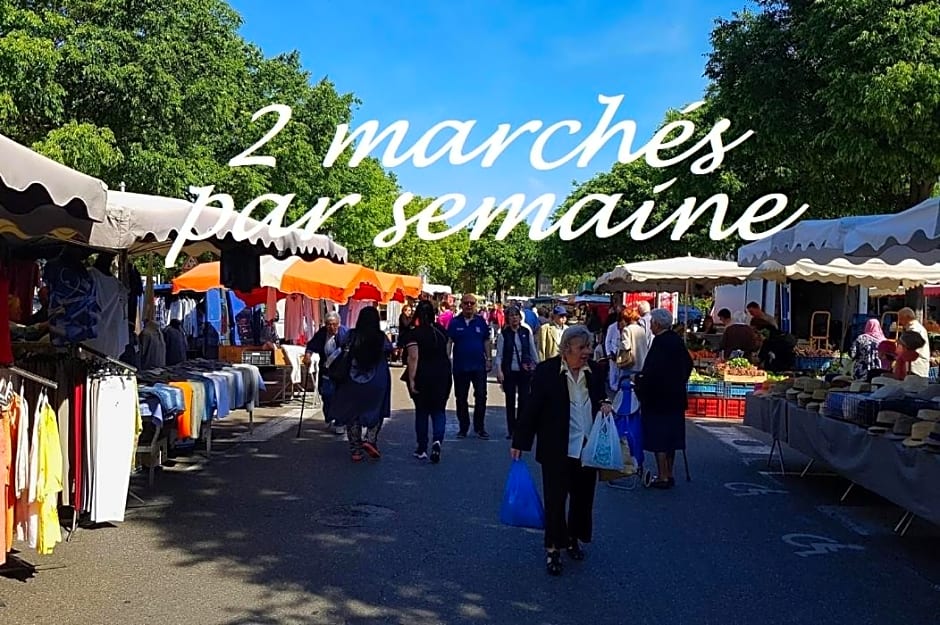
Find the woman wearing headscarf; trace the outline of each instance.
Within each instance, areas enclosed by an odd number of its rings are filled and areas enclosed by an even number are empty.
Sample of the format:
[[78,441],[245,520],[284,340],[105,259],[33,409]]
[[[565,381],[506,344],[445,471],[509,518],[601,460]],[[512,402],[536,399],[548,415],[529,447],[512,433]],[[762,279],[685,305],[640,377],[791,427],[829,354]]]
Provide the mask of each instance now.
[[850,349],[850,355],[853,359],[853,375],[855,379],[866,380],[870,371],[883,368],[879,352],[879,345],[886,340],[878,319],[872,318],[867,321],[863,332],[854,342]]
[[[345,424],[353,462],[363,461],[363,452],[376,459],[380,457],[377,440],[383,421],[390,416],[391,377],[387,357],[394,347],[380,327],[380,316],[377,308],[369,305],[360,312],[354,329],[350,331],[343,347],[348,347],[351,360],[349,379],[337,386],[333,402],[331,417],[339,424]],[[368,428],[364,440],[362,431],[363,427]]]
[[651,312],[651,328],[655,337],[646,358],[642,372],[636,377],[636,393],[640,402],[644,450],[655,453],[659,475],[651,485],[656,488],[667,489],[675,485],[673,470],[676,450],[685,450],[685,412],[687,408],[687,383],[693,368],[693,363],[685,343],[672,328],[672,313],[659,307]]
[[451,393],[452,383],[451,363],[447,353],[448,337],[445,329],[435,321],[435,310],[430,301],[420,301],[414,314],[414,322],[404,336],[406,369],[405,378],[415,410],[415,427],[417,447],[413,455],[420,460],[428,460],[428,421],[431,420],[433,441],[430,450],[430,461],[435,464],[440,461],[446,422],[446,404]]

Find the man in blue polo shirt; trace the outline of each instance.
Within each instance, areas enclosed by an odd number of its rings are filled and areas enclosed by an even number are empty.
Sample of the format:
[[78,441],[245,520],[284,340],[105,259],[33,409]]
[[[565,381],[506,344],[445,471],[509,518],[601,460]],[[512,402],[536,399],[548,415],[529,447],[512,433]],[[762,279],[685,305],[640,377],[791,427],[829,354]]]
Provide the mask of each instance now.
[[474,403],[473,426],[478,438],[489,439],[489,435],[485,429],[485,416],[487,396],[487,374],[492,366],[490,333],[487,323],[476,312],[477,300],[472,294],[465,294],[461,299],[461,315],[454,317],[448,326],[447,331],[452,344],[454,388],[459,426],[458,438],[466,438],[470,425],[468,397],[471,384],[474,391]]

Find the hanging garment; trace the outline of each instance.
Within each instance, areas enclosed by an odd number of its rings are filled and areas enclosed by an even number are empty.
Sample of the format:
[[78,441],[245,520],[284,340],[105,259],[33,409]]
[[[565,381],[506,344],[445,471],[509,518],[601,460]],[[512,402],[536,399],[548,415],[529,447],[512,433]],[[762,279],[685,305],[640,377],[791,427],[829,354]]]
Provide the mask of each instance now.
[[97,335],[94,339],[87,341],[89,346],[113,358],[119,358],[122,354],[129,341],[128,304],[128,291],[120,281],[113,276],[104,274],[96,268],[89,268],[88,275],[95,284],[97,302],[100,310],[100,315]]
[[13,442],[10,425],[10,404],[0,408],[0,566],[6,562],[6,555],[12,548],[12,509],[10,509],[9,530],[7,517],[9,492],[12,491],[11,474],[13,450]]
[[54,345],[60,346],[96,338],[100,314],[95,282],[86,268],[75,260],[64,258],[50,260],[45,267],[44,275],[49,288],[49,321],[51,340]]
[[35,549],[37,545],[39,525],[39,503],[38,505],[40,454],[40,424],[42,408],[45,400],[41,397],[36,404],[32,421],[31,433],[29,441],[28,485],[25,502],[21,497],[20,502],[22,515],[18,520],[18,538],[25,541],[29,547]]
[[191,437],[192,408],[193,404],[193,389],[191,384],[184,382],[179,382],[175,381],[168,384],[182,391],[184,403],[184,408],[181,414],[177,418],[177,436],[181,441]]
[[260,256],[256,251],[241,248],[233,250],[222,250],[220,257],[220,280],[222,285],[236,291],[250,292],[261,286]]
[[7,278],[9,282],[8,293],[16,298],[19,303],[19,315],[15,318],[10,317],[10,321],[24,324],[28,323],[33,313],[33,305],[36,291],[40,283],[40,270],[38,264],[33,260],[12,259],[7,262]]
[[127,496],[139,424],[139,404],[136,381],[133,377],[114,375],[90,378],[88,385],[89,405],[89,423],[87,447],[90,451],[88,501],[86,506],[92,522],[124,522]]
[[9,329],[9,306],[3,305],[9,292],[9,283],[5,275],[0,271],[0,304],[0,364],[5,365],[9,365],[13,363],[14,359],[12,351],[11,337],[11,333]]
[[16,426],[15,463],[14,489],[16,499],[14,513],[15,535],[18,540],[26,540],[28,533],[28,516],[29,508],[28,503],[29,491],[30,465],[29,409],[22,387],[18,395],[19,403],[19,418]]
[[146,370],[165,367],[166,365],[167,348],[163,333],[157,323],[153,321],[148,321],[139,336],[140,348],[140,370]]
[[39,467],[36,493],[38,508],[38,528],[35,549],[41,555],[51,554],[55,545],[62,540],[57,509],[57,498],[63,487],[61,444],[59,439],[55,412],[46,400],[39,415],[39,423],[35,424],[39,432],[38,443]]

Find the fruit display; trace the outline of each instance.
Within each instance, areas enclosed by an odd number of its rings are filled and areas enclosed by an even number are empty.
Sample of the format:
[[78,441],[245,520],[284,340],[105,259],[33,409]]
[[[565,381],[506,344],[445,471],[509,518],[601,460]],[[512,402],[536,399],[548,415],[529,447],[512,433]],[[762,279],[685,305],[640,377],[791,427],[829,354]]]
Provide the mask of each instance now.
[[689,382],[696,383],[713,383],[718,381],[718,379],[714,377],[702,374],[697,371],[693,370],[689,378]]
[[806,347],[799,347],[794,350],[794,352],[797,357],[808,358],[831,358],[836,356],[836,353],[828,349],[821,349]]
[[760,377],[766,375],[764,371],[760,370],[757,366],[753,365],[747,358],[734,358],[725,362],[719,363],[716,368],[718,372],[724,376]]
[[690,349],[689,352],[690,355],[693,360],[705,360],[717,358],[716,357],[715,353],[709,350],[696,350],[694,351]]
[[787,375],[780,375],[771,373],[767,373],[766,378],[766,382],[782,382],[787,380],[791,377]]

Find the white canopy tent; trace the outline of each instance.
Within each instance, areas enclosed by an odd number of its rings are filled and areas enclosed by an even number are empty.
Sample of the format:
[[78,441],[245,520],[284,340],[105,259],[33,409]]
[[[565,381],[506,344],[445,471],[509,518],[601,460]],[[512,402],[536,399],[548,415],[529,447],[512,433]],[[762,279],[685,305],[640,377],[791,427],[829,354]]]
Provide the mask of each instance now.
[[685,290],[692,284],[701,289],[727,284],[739,284],[746,280],[753,269],[739,266],[736,262],[688,256],[648,261],[640,261],[621,265],[598,277],[594,286],[596,291],[618,292],[645,291],[677,292]]
[[422,286],[422,292],[429,295],[442,294],[451,295],[452,291],[451,287],[444,285],[440,285],[428,283],[424,282]]
[[895,265],[889,264],[879,259],[873,259],[861,264],[853,264],[843,257],[824,264],[818,264],[804,259],[785,266],[774,260],[765,261],[751,271],[750,279],[761,279],[777,282],[785,282],[792,279],[880,289],[885,291],[912,288],[940,280],[940,265],[925,266],[913,260],[906,260]]
[[769,237],[743,245],[738,251],[739,265],[755,267],[767,260],[773,260],[785,265],[804,260],[822,264],[846,257],[845,242],[850,233],[883,219],[883,215],[874,216],[857,216],[826,220],[806,220]]
[[889,264],[895,265],[910,260],[922,265],[932,265],[940,263],[940,197],[930,198],[907,210],[893,215],[883,216],[873,222],[862,225],[848,233],[844,240],[843,253],[851,257],[868,258],[878,258]]

